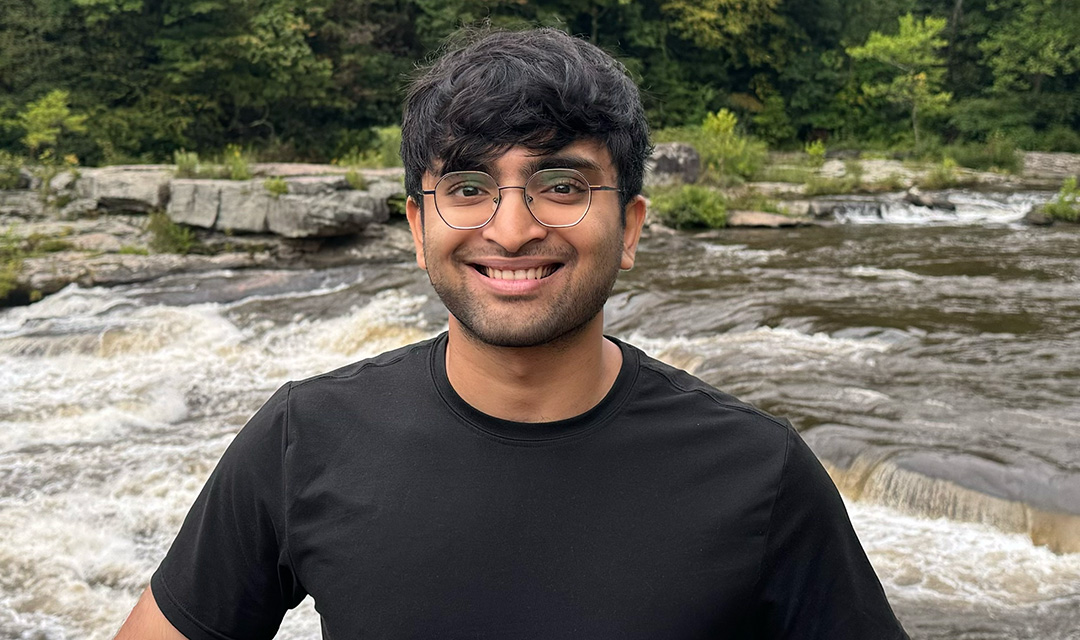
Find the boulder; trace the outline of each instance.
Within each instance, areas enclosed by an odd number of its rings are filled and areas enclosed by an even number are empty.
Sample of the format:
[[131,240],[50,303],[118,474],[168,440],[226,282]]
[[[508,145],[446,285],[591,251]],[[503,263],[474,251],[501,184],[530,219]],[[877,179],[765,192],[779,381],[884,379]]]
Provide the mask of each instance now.
[[701,172],[701,161],[699,153],[693,146],[685,143],[657,143],[646,167],[645,184],[649,186],[661,186],[675,184],[687,184],[696,182]]
[[77,219],[97,210],[98,206],[97,200],[88,198],[78,198],[68,203],[61,208],[59,212],[59,218],[66,220]]
[[11,216],[26,219],[35,219],[45,217],[45,206],[39,193],[31,191],[21,191],[0,191],[0,216]]
[[175,222],[203,228],[213,228],[217,220],[221,202],[221,185],[228,182],[223,180],[175,179],[170,182],[170,198],[166,212],[169,218]]
[[268,214],[275,199],[262,185],[263,180],[252,180],[248,181],[220,181],[220,205],[214,226],[217,230],[256,233],[265,233],[268,229]]
[[1042,205],[1037,205],[1030,208],[1021,221],[1022,223],[1033,226],[1050,226],[1054,224],[1054,219],[1045,213]]
[[385,198],[379,198],[367,191],[340,191],[322,196],[307,196],[283,195],[271,201],[266,220],[270,232],[289,238],[300,238],[338,236],[357,233],[373,222],[383,222],[388,218],[389,213]]
[[1023,156],[1023,175],[1028,176],[1037,176],[1063,179],[1072,176],[1080,177],[1080,154],[1057,152],[1026,152]]
[[83,169],[76,185],[76,192],[80,198],[95,199],[101,208],[113,210],[147,212],[164,208],[169,198],[169,183],[172,177],[171,172],[163,169],[155,168],[144,169],[129,167],[108,167],[97,169]]

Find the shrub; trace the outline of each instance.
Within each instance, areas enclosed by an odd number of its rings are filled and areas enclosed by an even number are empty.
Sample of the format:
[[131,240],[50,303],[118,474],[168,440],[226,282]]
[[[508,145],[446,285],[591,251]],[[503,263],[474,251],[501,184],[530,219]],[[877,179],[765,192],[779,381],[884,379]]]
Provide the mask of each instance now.
[[952,158],[947,156],[942,162],[930,171],[918,181],[920,187],[928,189],[943,189],[957,186],[963,182],[959,177],[956,170],[959,164]]
[[251,178],[252,174],[249,161],[247,156],[238,145],[232,144],[226,146],[223,159],[223,164],[227,171],[229,180],[247,180]]
[[952,145],[942,150],[946,157],[952,157],[959,166],[967,167],[980,170],[993,170],[1017,173],[1022,169],[1022,156],[1017,151],[1014,141],[1000,132],[995,132],[989,136],[985,144],[979,144],[975,143]]
[[335,159],[332,163],[340,166],[362,168],[386,168],[403,166],[400,156],[401,132],[400,126],[393,126],[372,128],[373,142],[369,148],[365,149],[354,147],[340,158]]
[[706,169],[723,183],[730,182],[733,177],[736,181],[749,178],[760,169],[767,155],[767,150],[764,144],[738,133],[736,129],[738,123],[735,115],[725,108],[717,112],[708,114],[701,127],[702,135],[696,145]]
[[809,158],[809,164],[814,167],[821,167],[825,161],[826,148],[822,140],[815,140],[813,141],[809,142],[804,146],[804,150]]
[[199,177],[200,166],[198,152],[188,152],[183,149],[180,149],[173,152],[174,163],[176,166],[176,177],[191,178]]
[[185,254],[190,252],[196,245],[196,238],[192,229],[175,223],[162,211],[151,213],[147,223],[147,230],[151,235],[150,248],[159,253],[172,253]]
[[21,180],[21,169],[25,163],[22,157],[0,149],[0,189],[15,189],[19,187]]
[[719,228],[726,226],[726,208],[723,196],[716,191],[707,187],[695,185],[683,185],[660,191],[652,197],[652,209],[660,223],[678,229],[682,229],[698,227]]
[[287,194],[289,190],[288,183],[281,177],[274,176],[265,180],[263,184],[265,189],[275,198]]
[[345,175],[345,179],[351,188],[357,190],[365,190],[367,187],[367,182],[363,175],[358,171],[354,169],[350,169]]
[[1076,177],[1071,177],[1064,182],[1055,199],[1043,205],[1042,211],[1052,219],[1070,222],[1080,222],[1080,191]]

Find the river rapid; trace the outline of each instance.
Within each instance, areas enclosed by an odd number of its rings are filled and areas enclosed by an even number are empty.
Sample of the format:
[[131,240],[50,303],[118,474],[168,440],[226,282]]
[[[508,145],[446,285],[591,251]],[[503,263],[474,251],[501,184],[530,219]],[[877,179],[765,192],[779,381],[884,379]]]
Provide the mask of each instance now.
[[[1005,639],[1076,640],[1080,633],[1080,227],[1029,228],[1016,222],[1037,194],[991,196],[956,192],[954,213],[852,202],[836,227],[684,233],[652,232],[643,239],[636,268],[622,275],[607,308],[607,330],[735,395],[792,421],[829,468],[847,498],[852,520],[902,622],[915,639]],[[445,328],[445,312],[416,264],[404,256],[400,262],[313,271],[247,271],[174,276],[148,283],[105,289],[68,288],[33,305],[0,312],[0,639],[110,639],[158,564],[196,493],[238,428],[278,386],[435,334]],[[286,618],[279,637],[292,640],[318,639],[319,622],[309,599]]]

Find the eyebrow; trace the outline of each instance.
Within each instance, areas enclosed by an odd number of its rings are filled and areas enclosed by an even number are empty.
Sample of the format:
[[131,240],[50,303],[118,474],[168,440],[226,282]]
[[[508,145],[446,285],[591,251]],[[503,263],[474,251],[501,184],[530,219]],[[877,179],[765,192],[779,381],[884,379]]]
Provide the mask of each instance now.
[[556,155],[540,156],[530,161],[524,165],[522,173],[523,178],[530,176],[537,171],[556,168],[565,168],[592,172],[598,174],[604,172],[604,167],[594,160],[584,156],[569,154],[554,154]]

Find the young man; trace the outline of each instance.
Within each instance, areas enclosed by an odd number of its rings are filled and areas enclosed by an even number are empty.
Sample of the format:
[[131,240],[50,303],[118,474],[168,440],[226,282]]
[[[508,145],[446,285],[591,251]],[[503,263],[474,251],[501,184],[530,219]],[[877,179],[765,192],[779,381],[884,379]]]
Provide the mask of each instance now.
[[407,212],[419,262],[450,313],[447,334],[280,389],[251,420],[226,452],[119,638],[269,638],[286,610],[312,595],[327,638],[904,638],[827,475],[791,427],[603,333],[603,306],[620,269],[631,269],[646,210],[640,191],[649,135],[636,88],[619,64],[590,44],[552,30],[491,34],[446,55],[415,82],[406,104],[402,143],[409,197]]

